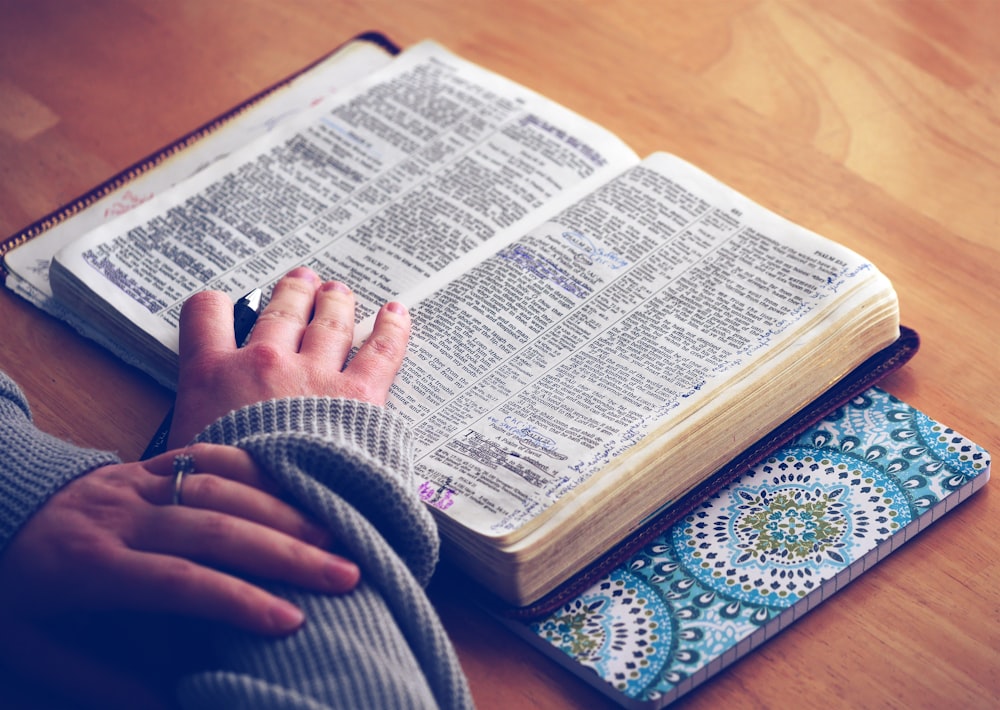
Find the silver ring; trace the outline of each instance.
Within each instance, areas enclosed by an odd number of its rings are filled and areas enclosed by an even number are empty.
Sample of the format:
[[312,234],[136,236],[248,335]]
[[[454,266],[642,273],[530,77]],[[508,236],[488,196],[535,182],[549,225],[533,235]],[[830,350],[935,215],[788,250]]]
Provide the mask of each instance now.
[[174,483],[173,500],[173,505],[182,505],[182,500],[181,493],[184,475],[195,472],[195,463],[193,455],[183,453],[175,456],[173,460]]

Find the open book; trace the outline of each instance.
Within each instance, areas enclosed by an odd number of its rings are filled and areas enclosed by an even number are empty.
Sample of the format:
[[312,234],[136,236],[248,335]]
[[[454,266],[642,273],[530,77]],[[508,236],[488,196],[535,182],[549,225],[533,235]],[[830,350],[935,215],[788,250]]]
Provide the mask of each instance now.
[[[381,303],[396,298],[411,307],[414,323],[411,347],[388,404],[413,425],[419,493],[437,514],[446,548],[454,560],[502,598],[518,606],[538,599],[605,552],[899,337],[897,298],[888,280],[866,259],[764,209],[675,156],[657,153],[642,160],[613,134],[558,105],[426,41],[294,115],[118,217],[67,240],[50,262],[51,310],[167,384],[175,378],[178,312],[191,293],[210,287],[238,296],[255,286],[267,287],[299,263],[351,285],[357,294],[360,342]],[[12,280],[26,281],[17,256],[30,242],[7,257]]]

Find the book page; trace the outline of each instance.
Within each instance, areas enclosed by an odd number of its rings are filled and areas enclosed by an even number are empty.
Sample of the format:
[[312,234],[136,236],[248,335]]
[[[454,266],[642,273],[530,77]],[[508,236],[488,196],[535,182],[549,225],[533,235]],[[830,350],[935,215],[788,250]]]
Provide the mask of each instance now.
[[355,81],[383,67],[392,60],[392,54],[368,40],[350,43],[238,114],[226,119],[223,125],[162,159],[145,172],[128,180],[120,187],[7,254],[4,263],[9,272],[6,286],[33,303],[62,317],[62,311],[53,299],[49,279],[50,261],[56,253],[84,234],[147,202],[208,166],[270,131]]
[[450,263],[502,233],[517,234],[638,160],[632,151],[610,133],[534,93],[460,59],[428,41],[403,53],[387,67],[161,196],[67,248],[56,258],[75,276],[162,343],[176,351],[178,317],[182,303],[195,291],[213,287],[237,297],[256,285],[266,288],[294,266],[309,264],[325,278],[342,279],[356,291],[359,319],[375,312],[384,302],[430,278]]
[[408,358],[394,386],[389,406],[407,416],[414,428],[421,496],[447,516],[483,536],[501,537],[524,526],[668,420],[703,405],[713,386],[768,355],[771,346],[803,334],[797,327],[828,312],[831,301],[874,284],[892,294],[888,281],[861,257],[758,206],[675,157],[656,154],[413,307],[414,331]]

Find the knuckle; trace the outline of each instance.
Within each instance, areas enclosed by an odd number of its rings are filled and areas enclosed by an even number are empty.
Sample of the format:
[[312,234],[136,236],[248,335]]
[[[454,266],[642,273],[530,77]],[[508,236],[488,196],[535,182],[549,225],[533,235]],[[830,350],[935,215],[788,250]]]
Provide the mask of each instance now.
[[66,539],[64,551],[68,557],[81,561],[85,561],[87,565],[97,569],[107,569],[114,566],[114,562],[118,557],[121,551],[110,540],[108,536],[85,530],[81,530]]
[[299,570],[310,567],[313,560],[313,556],[307,546],[297,540],[289,539],[279,548],[280,560],[291,570]]
[[384,398],[379,389],[370,384],[370,378],[363,372],[358,372],[359,378],[347,380],[342,383],[341,396],[348,399],[352,399],[367,402],[381,402]]
[[354,320],[347,320],[330,316],[316,317],[310,322],[310,327],[315,327],[332,332],[336,335],[342,336],[353,337],[354,327]]
[[202,524],[202,531],[207,543],[215,542],[227,539],[232,535],[233,529],[233,525],[231,520],[228,516],[221,514],[214,514],[207,517]]
[[197,462],[199,456],[205,457],[210,455],[217,450],[223,449],[225,446],[204,442],[197,442],[185,447],[185,452],[194,457]]
[[72,486],[66,488],[59,494],[65,505],[80,512],[110,529],[120,529],[130,520],[136,509],[144,500],[136,488],[137,482],[135,477],[126,473],[121,467],[111,467],[78,478]]
[[395,362],[402,359],[405,348],[405,341],[401,340],[396,334],[375,333],[366,343],[371,353],[384,360]]
[[303,314],[290,310],[274,307],[269,307],[263,311],[257,319],[257,324],[272,322],[290,322],[299,326],[303,326],[307,323]]
[[369,401],[371,397],[370,389],[361,382],[353,382],[345,387],[344,397],[362,401]]
[[220,499],[222,495],[224,484],[217,476],[204,474],[196,474],[185,477],[183,484],[183,495],[185,502],[192,504],[196,503],[202,507]]
[[281,367],[285,359],[285,355],[274,344],[267,342],[251,343],[242,349],[241,356],[246,361],[244,365],[247,370],[258,377]]
[[183,558],[172,556],[164,556],[160,563],[160,583],[164,592],[176,596],[184,597],[190,592],[198,592],[202,586],[198,573],[198,566]]

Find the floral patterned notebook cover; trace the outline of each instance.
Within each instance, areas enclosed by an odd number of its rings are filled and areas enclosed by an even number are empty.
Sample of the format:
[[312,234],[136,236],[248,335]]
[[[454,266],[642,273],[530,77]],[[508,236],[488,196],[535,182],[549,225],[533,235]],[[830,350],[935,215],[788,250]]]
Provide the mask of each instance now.
[[515,631],[625,706],[654,708],[666,705],[725,668],[833,594],[985,484],[989,477],[990,457],[986,450],[880,389],[872,388],[822,421],[718,493],[593,586],[552,613],[531,622],[510,622]]

